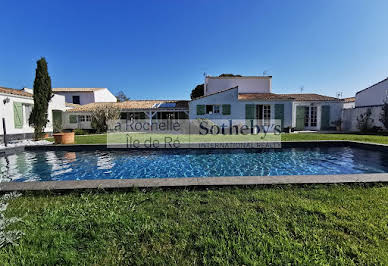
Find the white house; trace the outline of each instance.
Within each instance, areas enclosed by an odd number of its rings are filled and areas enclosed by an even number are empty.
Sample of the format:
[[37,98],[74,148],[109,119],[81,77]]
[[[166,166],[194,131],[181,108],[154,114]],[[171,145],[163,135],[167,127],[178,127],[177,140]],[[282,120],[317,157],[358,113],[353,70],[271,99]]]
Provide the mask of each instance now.
[[66,103],[69,103],[83,105],[91,103],[100,102],[117,102],[116,97],[106,88],[53,88],[53,92],[58,95],[62,95],[66,97],[65,98]]
[[129,100],[129,101],[113,103],[93,103],[85,105],[77,106],[67,110],[64,114],[63,118],[63,129],[84,129],[88,130],[92,129],[91,124],[91,112],[98,106],[107,104],[121,109],[121,114],[119,123],[122,130],[128,130],[128,123],[135,120],[143,120],[151,122],[155,120],[168,119],[187,119],[189,115],[188,112],[188,101],[184,100]]
[[356,100],[355,105],[357,108],[362,107],[382,106],[385,100],[388,99],[388,78],[385,79],[369,87],[357,92],[356,95]]
[[[6,132],[9,140],[32,138],[34,130],[29,124],[28,120],[33,108],[33,97],[32,90],[26,88],[22,90],[0,87],[0,135],[1,137],[0,142],[3,141],[4,130],[3,125],[1,120],[5,117]],[[56,123],[62,124],[62,112],[66,110],[64,96],[58,95],[54,95],[49,104],[48,115],[48,119],[49,121],[44,131],[49,133],[53,132],[53,121]]]
[[237,122],[247,120],[258,120],[264,125],[272,120],[280,120],[283,128],[292,128],[296,130],[326,130],[335,127],[334,122],[340,119],[343,106],[343,102],[337,98],[316,94],[276,94],[271,92],[271,76],[237,76],[232,77],[205,77],[204,96],[192,100],[189,104],[189,109],[190,119],[203,118],[224,123],[229,120]]

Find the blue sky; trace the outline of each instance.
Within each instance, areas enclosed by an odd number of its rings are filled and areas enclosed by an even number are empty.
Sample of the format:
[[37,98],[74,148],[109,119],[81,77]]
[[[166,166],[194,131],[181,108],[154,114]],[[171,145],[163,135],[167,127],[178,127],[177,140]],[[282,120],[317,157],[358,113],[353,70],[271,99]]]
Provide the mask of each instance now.
[[337,1],[289,1],[271,0],[265,1],[169,0],[145,1],[15,1],[1,0],[0,5],[0,86],[17,88],[32,87],[36,63],[41,56],[45,56],[48,62],[53,87],[107,87],[114,93],[123,90],[131,99],[187,99],[195,85],[203,82],[203,72],[213,76],[225,73],[248,75],[261,75],[264,71],[273,76],[273,92],[284,93],[298,93],[302,85],[305,92],[313,92],[333,96],[340,90],[344,97],[353,96],[355,92],[387,77],[388,71],[388,1],[341,0]]

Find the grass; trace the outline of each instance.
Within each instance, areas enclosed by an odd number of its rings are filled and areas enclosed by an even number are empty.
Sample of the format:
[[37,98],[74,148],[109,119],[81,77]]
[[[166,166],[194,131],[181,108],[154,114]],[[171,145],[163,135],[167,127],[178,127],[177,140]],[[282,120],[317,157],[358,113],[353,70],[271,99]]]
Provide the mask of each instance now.
[[[318,140],[348,140],[366,142],[379,143],[384,144],[388,144],[388,136],[369,135],[353,134],[330,134],[308,133],[300,133],[296,134],[281,134],[281,141],[295,141]],[[152,136],[152,140],[157,139],[163,141],[167,137],[177,138],[178,135],[180,142],[188,142],[189,140],[193,142],[206,141],[222,142],[223,141],[259,141],[260,139],[255,136],[207,136],[206,138],[199,136],[192,136],[184,135],[140,134],[131,134],[135,140],[136,138],[142,142],[148,139]],[[75,144],[107,144],[107,134],[102,134],[100,135],[79,135],[75,136]],[[279,138],[274,138],[274,140],[279,140]]]
[[338,264],[343,265],[366,264],[388,264],[388,186],[378,185],[367,186],[357,185],[318,185],[304,187],[292,186],[257,188],[215,188],[204,190],[161,190],[117,192],[91,192],[64,194],[26,194],[10,202],[5,215],[21,217],[24,221],[13,227],[26,233],[19,241],[19,246],[8,246],[0,250],[0,265],[79,264],[84,265],[149,264],[179,265],[206,264],[214,265],[291,264]]

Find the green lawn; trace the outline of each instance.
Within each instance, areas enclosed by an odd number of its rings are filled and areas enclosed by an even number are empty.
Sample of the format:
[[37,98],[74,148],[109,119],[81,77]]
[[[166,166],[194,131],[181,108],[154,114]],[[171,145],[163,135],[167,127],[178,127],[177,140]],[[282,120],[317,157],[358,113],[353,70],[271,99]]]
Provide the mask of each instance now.
[[348,265],[361,264],[388,265],[388,186],[327,185],[300,187],[295,186],[250,188],[214,188],[203,190],[152,190],[148,191],[75,193],[62,195],[58,194],[28,194],[11,201],[5,215],[21,217],[24,221],[13,226],[26,234],[19,240],[19,246],[6,246],[0,250],[0,265],[79,264],[84,265],[149,264],[179,265],[206,264],[212,265],[293,264],[332,264]]
[[[388,144],[388,136],[367,135],[351,134],[330,134],[308,133],[300,133],[296,134],[281,134],[281,141],[293,141],[316,140],[349,140],[365,142],[370,142],[377,143]],[[176,138],[178,137],[181,142],[186,142],[190,141],[194,142],[209,141],[219,142],[232,141],[260,141],[262,140],[258,137],[250,135],[246,136],[205,136],[193,135],[195,136],[184,135],[140,134],[131,134],[132,137],[141,141],[148,139],[151,135],[153,140],[156,139],[163,141],[167,137]],[[93,135],[75,136],[75,140],[76,144],[107,144],[107,137],[106,133],[101,135]],[[268,137],[263,140],[271,140],[271,137],[266,136]],[[272,137],[273,140],[280,140],[276,137]],[[123,140],[120,142],[125,143]]]

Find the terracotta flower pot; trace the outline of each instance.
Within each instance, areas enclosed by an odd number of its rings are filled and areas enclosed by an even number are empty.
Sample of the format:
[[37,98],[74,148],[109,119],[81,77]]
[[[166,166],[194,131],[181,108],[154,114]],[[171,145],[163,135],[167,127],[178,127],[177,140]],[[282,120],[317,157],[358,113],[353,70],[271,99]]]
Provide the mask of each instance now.
[[74,136],[75,136],[74,132],[68,132],[64,133],[59,133],[53,134],[54,140],[55,140],[55,144],[74,144]]

